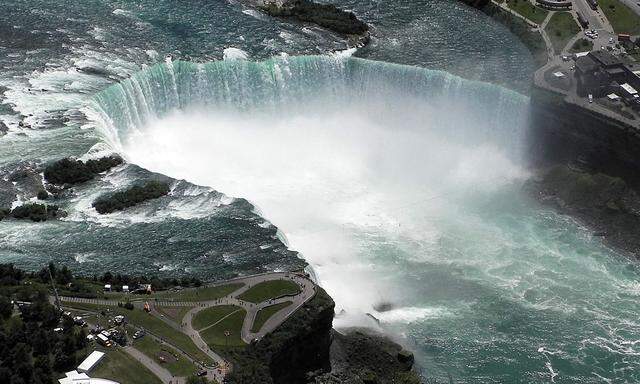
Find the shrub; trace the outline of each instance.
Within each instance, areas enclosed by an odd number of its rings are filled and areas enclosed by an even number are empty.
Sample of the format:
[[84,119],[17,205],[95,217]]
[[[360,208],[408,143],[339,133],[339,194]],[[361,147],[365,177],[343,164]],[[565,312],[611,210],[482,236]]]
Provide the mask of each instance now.
[[40,200],[46,200],[49,196],[49,194],[44,190],[40,190],[37,194],[37,198]]

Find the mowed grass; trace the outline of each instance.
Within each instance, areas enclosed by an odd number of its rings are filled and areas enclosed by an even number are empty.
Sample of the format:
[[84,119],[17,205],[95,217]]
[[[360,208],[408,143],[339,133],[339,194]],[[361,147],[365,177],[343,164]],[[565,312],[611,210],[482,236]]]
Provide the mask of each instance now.
[[507,0],[507,4],[510,9],[514,11],[533,22],[537,24],[541,24],[544,21],[548,14],[548,11],[534,5],[530,2],[526,0]]
[[236,306],[230,305],[222,305],[208,308],[200,311],[193,317],[192,321],[192,325],[194,329],[199,330],[211,325],[220,320],[226,316],[234,312],[239,311],[245,311],[241,308]]
[[581,38],[576,41],[572,47],[571,46],[570,52],[574,53],[578,52],[591,51],[593,48],[593,42],[584,38]]
[[[198,367],[185,357],[173,348],[165,344],[160,343],[148,335],[134,341],[133,342],[133,346],[151,358],[157,363],[165,368],[175,376],[190,376],[197,372]],[[171,359],[168,361],[162,362],[159,357],[162,352],[173,356],[176,360]]]
[[576,35],[580,30],[572,15],[568,12],[556,12],[551,18],[545,30],[549,37],[556,53],[560,53],[572,37]]
[[194,307],[188,307],[182,306],[178,307],[176,306],[172,307],[166,306],[168,307],[155,306],[155,309],[161,314],[172,320],[178,324],[182,324],[182,320],[188,311]]
[[[241,337],[241,331],[243,322],[247,312],[243,309],[232,314],[213,325],[200,332],[202,338],[213,350],[218,346],[238,347],[246,345],[245,344]],[[226,338],[225,331],[229,331],[230,335]]]
[[231,283],[226,285],[202,287],[193,289],[186,289],[176,292],[160,292],[152,295],[159,300],[188,301],[207,301],[219,299],[241,288],[245,284],[241,283]]
[[291,301],[281,303],[266,307],[260,310],[257,314],[251,329],[252,332],[258,332],[262,327],[266,321],[279,311],[289,306],[294,302]]
[[598,4],[611,24],[616,33],[625,33],[633,35],[637,35],[640,34],[640,16],[627,6],[618,0],[598,0]]
[[188,353],[191,356],[198,361],[203,361],[210,365],[214,361],[198,348],[187,335],[175,329],[158,318],[151,315],[140,309],[129,310],[115,306],[104,306],[92,304],[68,302],[63,302],[64,307],[69,307],[94,311],[99,312],[103,310],[110,310],[110,315],[115,315],[119,314],[124,315],[128,322],[136,325],[145,329]]
[[286,295],[294,295],[300,293],[300,288],[296,283],[289,280],[272,280],[259,283],[252,287],[241,295],[239,297],[241,300],[255,303],[259,303],[273,298],[277,298]]
[[122,384],[162,384],[161,380],[149,370],[135,359],[119,348],[102,349],[106,354],[95,369],[91,371],[90,376],[95,377],[113,380]]

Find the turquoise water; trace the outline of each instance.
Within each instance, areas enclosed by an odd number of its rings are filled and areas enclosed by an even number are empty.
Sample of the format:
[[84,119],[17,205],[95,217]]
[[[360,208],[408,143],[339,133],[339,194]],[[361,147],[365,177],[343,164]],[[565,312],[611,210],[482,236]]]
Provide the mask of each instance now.
[[[22,161],[38,163],[68,155],[89,157],[116,151],[130,162],[101,179],[79,187],[59,202],[70,214],[64,221],[37,224],[0,221],[0,259],[36,269],[51,259],[88,273],[106,270],[122,270],[169,275],[193,274],[212,279],[243,273],[296,268],[307,262],[344,312],[334,320],[337,326],[360,325],[379,326],[364,314],[370,313],[380,320],[380,326],[416,352],[418,366],[426,376],[459,383],[638,383],[640,272],[636,264],[608,249],[575,222],[539,207],[520,191],[529,174],[523,161],[528,119],[528,97],[487,82],[497,82],[525,91],[520,79],[529,77],[531,61],[523,47],[501,27],[457,3],[428,1],[345,1],[375,27],[372,44],[360,52],[329,53],[345,46],[341,39],[325,32],[271,20],[239,5],[220,2],[118,1],[60,2],[28,0],[0,3],[1,118],[11,129],[0,141],[0,170],[3,176]],[[89,206],[98,195],[149,177],[171,177],[172,195],[125,212],[101,217]],[[394,309],[380,314],[372,308],[379,302],[391,302]],[[17,127],[20,113],[32,129]],[[230,59],[247,55],[250,61]]]

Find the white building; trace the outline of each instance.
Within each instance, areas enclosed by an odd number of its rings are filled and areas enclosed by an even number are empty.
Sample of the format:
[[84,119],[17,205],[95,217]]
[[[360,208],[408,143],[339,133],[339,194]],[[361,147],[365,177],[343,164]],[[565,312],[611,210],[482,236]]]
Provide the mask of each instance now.
[[58,379],[59,384],[120,384],[112,380],[97,378],[91,378],[85,373],[80,373],[74,370],[69,372],[65,373],[66,377]]
[[94,351],[77,367],[77,371],[83,373],[87,373],[91,371],[101,360],[105,354],[99,351]]

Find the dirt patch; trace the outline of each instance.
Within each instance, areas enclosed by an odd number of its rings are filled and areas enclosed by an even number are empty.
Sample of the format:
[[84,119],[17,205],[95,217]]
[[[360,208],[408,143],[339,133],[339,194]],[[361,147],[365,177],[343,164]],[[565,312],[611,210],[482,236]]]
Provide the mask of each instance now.
[[160,363],[172,363],[177,361],[176,357],[170,353],[166,351],[161,351],[156,354],[156,358],[158,359]]

